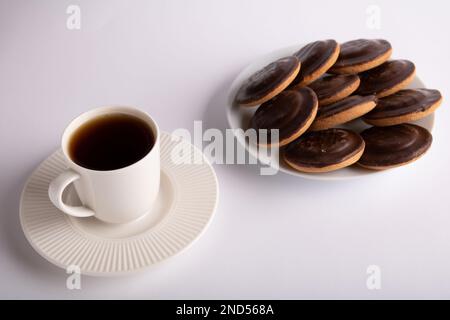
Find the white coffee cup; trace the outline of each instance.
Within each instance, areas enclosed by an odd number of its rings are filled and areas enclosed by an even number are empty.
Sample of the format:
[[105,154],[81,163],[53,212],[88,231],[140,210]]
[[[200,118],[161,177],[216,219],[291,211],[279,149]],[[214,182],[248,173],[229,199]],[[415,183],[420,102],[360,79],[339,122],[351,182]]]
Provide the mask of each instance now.
[[[65,213],[75,217],[87,217],[94,216],[100,220],[110,223],[126,223],[132,221],[149,212],[159,192],[160,180],[160,132],[157,124],[148,114],[135,108],[118,106],[98,108],[87,112],[74,119],[65,130],[62,139],[62,149],[68,168],[51,182],[49,188],[49,196],[52,203],[59,209]],[[72,135],[81,125],[94,118],[107,114],[128,114],[139,118],[147,123],[153,134],[155,142],[150,152],[138,161],[126,167],[108,171],[98,171],[82,167],[73,161],[69,154],[69,142]],[[63,202],[63,192],[72,182],[83,206],[72,206]]]

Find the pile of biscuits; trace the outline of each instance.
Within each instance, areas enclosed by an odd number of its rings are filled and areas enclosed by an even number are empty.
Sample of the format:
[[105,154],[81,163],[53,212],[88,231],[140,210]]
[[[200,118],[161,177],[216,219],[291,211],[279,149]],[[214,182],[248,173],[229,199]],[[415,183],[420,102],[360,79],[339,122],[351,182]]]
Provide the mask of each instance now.
[[[432,142],[432,136],[425,128],[409,123],[428,116],[438,108],[442,101],[440,91],[428,89],[405,89],[415,78],[415,65],[407,60],[389,60],[392,53],[392,46],[388,41],[379,39],[359,39],[340,44],[333,40],[316,41],[305,46],[291,56],[285,57],[271,63],[255,73],[242,84],[235,97],[235,103],[244,107],[259,106],[251,119],[250,126],[258,132],[263,128],[270,133],[263,139],[257,139],[260,145],[282,147],[281,153],[286,163],[296,170],[304,172],[327,172],[343,168],[356,163],[364,168],[378,170],[400,166],[416,160],[428,150]],[[358,118],[373,126],[359,133],[338,127]],[[271,142],[270,130],[278,130],[278,140]]]

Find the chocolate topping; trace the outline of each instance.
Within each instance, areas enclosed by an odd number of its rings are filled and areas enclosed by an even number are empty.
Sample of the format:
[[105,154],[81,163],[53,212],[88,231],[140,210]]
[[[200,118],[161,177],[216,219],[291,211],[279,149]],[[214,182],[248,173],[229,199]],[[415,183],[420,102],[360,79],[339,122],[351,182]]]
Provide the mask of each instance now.
[[306,87],[298,90],[288,90],[281,93],[272,99],[262,104],[256,111],[251,120],[250,127],[258,131],[260,129],[268,129],[267,143],[270,144],[270,129],[279,129],[279,141],[289,138],[305,125],[308,121],[316,112],[318,103],[315,93],[310,89]]
[[285,159],[291,163],[295,164],[302,167],[308,167],[321,168],[342,162],[352,157],[359,152],[364,146],[364,142],[360,135],[349,130],[343,129],[333,128],[326,130],[306,133],[299,138],[288,145],[285,150]]
[[316,93],[320,104],[321,101],[337,95],[351,86],[356,84],[359,80],[359,77],[356,75],[329,75],[316,80],[308,86]]
[[305,46],[293,55],[298,58],[301,64],[301,69],[299,73],[292,83],[294,86],[302,82],[304,78],[316,72],[325,65],[329,62],[339,45],[335,40],[324,40],[310,43]]
[[374,95],[366,96],[360,96],[356,95],[354,96],[350,96],[342,100],[332,104],[319,107],[317,114],[316,119],[324,118],[344,111],[355,107],[365,103],[372,102],[376,102],[376,98]]
[[380,39],[360,39],[356,40],[350,41],[341,44],[340,53],[338,59],[334,65],[331,70],[340,68],[345,67],[359,65],[367,63],[372,61],[376,59],[385,54],[392,49],[391,45],[388,41]]
[[360,75],[361,82],[356,94],[362,95],[379,94],[400,84],[415,73],[415,67],[413,63],[407,60],[391,60],[393,61],[388,61],[375,68],[362,73]]
[[370,112],[363,117],[366,119],[382,119],[400,116],[418,112],[423,112],[435,105],[442,98],[441,94],[438,90],[426,89],[405,89],[407,90],[402,90],[392,95],[379,99],[376,107]]
[[385,127],[372,127],[363,131],[361,135],[366,143],[366,147],[362,157],[360,158],[359,163],[364,166],[375,167],[387,167],[402,164],[408,162],[417,158],[428,150],[432,142],[432,136],[427,130],[419,126],[411,124],[402,124],[398,125]]
[[299,67],[299,62],[297,58],[292,56],[289,56],[273,62],[256,72],[245,81],[237,92],[235,99],[236,103],[241,104],[245,104],[262,99],[278,87],[290,77]]

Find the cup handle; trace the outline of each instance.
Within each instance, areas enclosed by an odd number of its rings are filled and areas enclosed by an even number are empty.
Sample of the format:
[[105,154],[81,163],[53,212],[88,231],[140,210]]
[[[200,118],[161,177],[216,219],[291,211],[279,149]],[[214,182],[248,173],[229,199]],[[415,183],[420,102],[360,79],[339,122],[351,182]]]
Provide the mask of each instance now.
[[49,197],[52,203],[59,209],[65,213],[72,216],[79,217],[88,217],[92,216],[96,213],[92,210],[83,206],[71,206],[64,203],[62,199],[63,192],[67,186],[76,180],[80,178],[79,174],[72,170],[68,170],[63,172],[50,183],[48,191]]

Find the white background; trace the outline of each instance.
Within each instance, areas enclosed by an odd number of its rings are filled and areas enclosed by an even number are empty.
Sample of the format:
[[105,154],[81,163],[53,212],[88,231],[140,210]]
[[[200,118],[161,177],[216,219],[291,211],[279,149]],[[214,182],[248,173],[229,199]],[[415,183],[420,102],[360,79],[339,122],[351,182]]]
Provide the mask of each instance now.
[[[185,253],[142,274],[123,278],[82,278],[82,290],[67,291],[65,271],[51,265],[32,250],[21,232],[18,216],[19,196],[26,179],[36,166],[57,148],[62,131],[72,118],[93,107],[110,104],[123,104],[141,107],[154,116],[166,132],[179,128],[193,130],[193,120],[202,120],[204,128],[226,128],[225,107],[226,90],[240,70],[260,55],[285,46],[328,38],[343,41],[361,37],[382,37],[391,41],[397,57],[408,58],[416,63],[418,74],[428,87],[440,89],[445,97],[449,96],[449,8],[446,1],[256,1],[241,0],[139,1],[0,1],[0,298],[174,298],[178,299],[219,298],[450,298],[450,154],[449,150],[450,122],[447,101],[437,112],[432,150],[414,165],[362,179],[340,182],[315,182],[286,175],[260,176],[258,166],[215,165],[220,185],[220,201],[215,218],[203,237]],[[379,264],[382,272],[382,290],[371,291],[366,288],[366,267]],[[66,8],[70,3],[81,6],[81,31],[71,31],[66,28]],[[378,4],[381,10],[381,30],[372,30],[366,26],[368,4]]]

